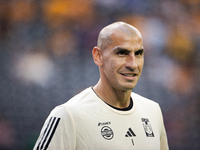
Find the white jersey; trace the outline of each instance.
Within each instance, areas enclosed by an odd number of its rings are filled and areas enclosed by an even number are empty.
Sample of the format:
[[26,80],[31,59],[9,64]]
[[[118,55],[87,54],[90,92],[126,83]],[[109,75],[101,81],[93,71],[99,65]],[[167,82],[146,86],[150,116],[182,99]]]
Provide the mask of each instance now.
[[46,121],[42,129],[39,137],[35,145],[34,150],[169,150],[168,146],[167,139],[162,116],[160,108],[158,104],[154,102],[136,94],[132,92],[131,96],[133,101],[133,106],[130,110],[126,111],[117,110],[113,108],[100,99],[95,93],[92,88],[88,88],[79,94],[74,97],[64,104],[56,107],[50,114]]

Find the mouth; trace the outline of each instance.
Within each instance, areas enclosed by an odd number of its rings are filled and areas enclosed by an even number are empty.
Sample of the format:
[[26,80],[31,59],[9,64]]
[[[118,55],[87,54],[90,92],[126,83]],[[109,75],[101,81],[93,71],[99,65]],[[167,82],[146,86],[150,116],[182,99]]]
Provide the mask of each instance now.
[[121,75],[129,77],[133,77],[137,75],[133,73],[121,73]]

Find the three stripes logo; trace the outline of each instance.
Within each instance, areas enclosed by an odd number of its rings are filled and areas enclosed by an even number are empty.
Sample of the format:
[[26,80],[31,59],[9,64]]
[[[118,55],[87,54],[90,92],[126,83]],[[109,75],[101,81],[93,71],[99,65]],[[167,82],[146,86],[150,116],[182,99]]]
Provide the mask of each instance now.
[[37,146],[37,149],[35,150],[46,150],[48,147],[55,132],[60,120],[60,118],[56,117],[51,117],[48,122],[46,127],[43,133],[43,135],[41,135],[40,140]]
[[[125,137],[135,137],[136,135],[130,127],[125,135]],[[134,146],[134,142],[132,138],[131,141],[133,146]]]
[[131,137],[136,136],[134,132],[133,132],[131,128],[129,128],[125,136],[126,137]]

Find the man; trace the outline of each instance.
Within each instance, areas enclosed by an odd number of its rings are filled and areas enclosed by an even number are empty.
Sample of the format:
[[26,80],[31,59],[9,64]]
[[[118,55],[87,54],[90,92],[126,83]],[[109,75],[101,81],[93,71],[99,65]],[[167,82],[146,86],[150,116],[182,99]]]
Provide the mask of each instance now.
[[43,127],[34,149],[35,150],[41,150],[45,149],[52,150],[132,150],[168,150],[167,139],[160,108],[158,104],[132,92],[132,90],[136,85],[140,77],[142,71],[144,60],[144,48],[141,34],[136,28],[128,24],[121,22],[117,22],[103,28],[99,34],[97,46],[94,48],[92,53],[95,64],[99,67],[100,74],[100,78],[97,84],[93,87],[88,88],[68,101],[64,104],[56,107],[51,113],[47,119]]

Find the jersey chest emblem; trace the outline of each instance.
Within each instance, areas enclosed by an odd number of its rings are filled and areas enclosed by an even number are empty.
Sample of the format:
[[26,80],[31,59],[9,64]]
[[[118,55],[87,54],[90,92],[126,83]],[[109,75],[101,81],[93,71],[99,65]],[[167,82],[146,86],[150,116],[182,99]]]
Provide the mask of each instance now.
[[150,123],[149,119],[143,118],[141,118],[144,129],[145,132],[147,137],[154,137],[154,134]]

